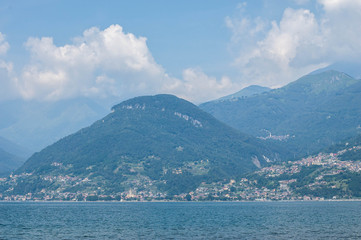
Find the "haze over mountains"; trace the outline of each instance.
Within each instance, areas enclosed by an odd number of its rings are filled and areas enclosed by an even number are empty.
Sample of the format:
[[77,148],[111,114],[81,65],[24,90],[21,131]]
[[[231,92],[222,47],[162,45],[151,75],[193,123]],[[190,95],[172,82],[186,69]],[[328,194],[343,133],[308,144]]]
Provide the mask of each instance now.
[[89,99],[83,98],[64,100],[54,102],[45,102],[20,100],[8,101],[0,103],[0,111],[5,117],[0,118],[0,136],[25,148],[32,152],[39,151],[45,147],[61,138],[89,125],[103,116],[110,111]]
[[[9,105],[3,104],[2,109],[10,116],[1,120],[1,134],[6,133],[14,139],[20,139],[23,133],[22,143],[29,141],[28,146],[45,145],[59,138],[63,138],[30,157],[15,173],[16,179],[2,185],[0,191],[10,191],[9,194],[54,197],[54,192],[65,195],[56,199],[62,199],[70,192],[101,195],[141,191],[147,196],[169,196],[186,193],[195,190],[200,184],[239,179],[246,174],[271,164],[292,160],[317,152],[343,140],[354,137],[361,132],[361,81],[343,73],[331,70],[307,75],[279,89],[271,89],[258,86],[251,86],[229,96],[197,106],[185,100],[166,94],[153,96],[137,97],[123,102],[113,107],[111,113],[88,127],[78,130],[88,122],[93,122],[105,110],[92,102],[82,99],[40,105],[36,103],[13,102]],[[20,166],[29,152],[5,139],[0,139],[0,166],[3,174],[11,171]],[[351,156],[356,162],[360,153],[351,151],[343,156]],[[77,132],[66,137],[64,135],[77,130]],[[24,124],[28,119],[29,125]],[[23,111],[16,111],[17,107]]]
[[0,150],[4,151],[0,161],[6,162],[6,166],[0,163],[0,174],[5,174],[20,167],[23,162],[35,152],[76,131],[83,127],[89,126],[90,124],[104,116],[108,111],[90,99],[80,98],[53,102],[44,102],[20,100],[6,101],[0,103],[0,111],[3,115],[0,119]]
[[239,98],[227,101],[213,101],[199,105],[200,107],[222,121],[244,132],[268,141],[278,142],[294,153],[296,158],[314,152],[360,132],[361,116],[361,81],[353,78],[347,74],[331,70],[325,72],[307,75],[281,88],[246,98]]
[[21,159],[21,158],[15,155],[11,154],[0,148],[0,176],[5,176],[15,169],[19,167],[20,165],[24,163],[25,159]]
[[259,86],[257,85],[252,85],[245,88],[244,88],[237,92],[233,94],[222,97],[215,101],[235,100],[239,99],[237,98],[247,97],[259,94],[270,91],[271,89],[271,88]]
[[76,188],[80,191],[103,189],[99,193],[115,193],[121,189],[127,189],[131,186],[139,188],[143,184],[151,184],[154,192],[164,191],[174,194],[178,194],[193,190],[203,181],[217,181],[221,179],[239,178],[243,174],[257,169],[264,166],[267,162],[285,160],[287,152],[270,144],[250,136],[241,133],[220,122],[191,103],[171,95],[158,95],[131,99],[114,106],[111,113],[87,128],[82,129],[35,154],[18,170],[15,174],[31,174],[27,179],[28,184],[24,183],[14,187],[14,192],[21,193],[30,188],[35,192],[42,190],[30,185],[35,184],[56,191],[67,191],[74,188],[73,185],[66,187],[43,180],[47,176],[54,177],[68,175],[90,180],[84,184],[77,184]]
[[8,140],[4,138],[0,137],[0,176],[5,176],[22,165],[26,160],[28,158],[31,156],[32,152]]

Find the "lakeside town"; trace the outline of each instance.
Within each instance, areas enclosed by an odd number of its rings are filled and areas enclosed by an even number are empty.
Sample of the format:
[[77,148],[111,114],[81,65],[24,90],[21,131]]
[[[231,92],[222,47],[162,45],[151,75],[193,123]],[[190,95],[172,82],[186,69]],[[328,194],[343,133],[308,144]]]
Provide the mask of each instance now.
[[[107,194],[100,184],[87,177],[83,178],[66,175],[62,175],[42,176],[42,180],[61,186],[56,189],[51,189],[44,188],[39,192],[30,192],[24,195],[18,194],[13,194],[14,186],[21,183],[26,177],[31,177],[32,173],[24,173],[20,175],[11,175],[7,178],[0,178],[0,186],[6,184],[9,188],[0,195],[0,200],[7,201],[166,201],[172,200],[181,201],[231,201],[306,200],[345,199],[352,199],[356,198],[347,189],[347,179],[336,180],[331,176],[338,176],[344,173],[356,174],[361,172],[361,161],[343,161],[339,159],[341,155],[351,151],[359,151],[361,146],[353,146],[334,153],[321,153],[315,156],[304,158],[298,161],[282,163],[268,166],[257,171],[238,180],[233,179],[210,183],[203,182],[193,191],[186,193],[170,196],[165,192],[159,191],[156,186],[156,182],[149,179],[143,176],[138,176],[132,179],[127,182],[127,189],[116,194]],[[316,192],[323,188],[335,193],[331,196],[317,196],[311,192]],[[75,189],[83,185],[89,185],[88,191],[69,191],[70,188]],[[305,171],[311,173],[312,177],[302,175],[302,181],[308,177],[306,184],[300,182],[300,174]],[[61,167],[60,163],[53,163],[54,166]],[[182,170],[176,170],[176,174],[182,174]],[[308,194],[302,194],[302,192],[308,192]]]

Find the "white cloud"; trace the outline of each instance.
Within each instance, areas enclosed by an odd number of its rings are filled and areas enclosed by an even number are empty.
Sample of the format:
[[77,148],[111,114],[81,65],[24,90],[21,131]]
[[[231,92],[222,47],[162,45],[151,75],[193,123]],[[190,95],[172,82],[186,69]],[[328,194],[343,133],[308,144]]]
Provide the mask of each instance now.
[[0,31],[0,56],[3,55],[5,55],[8,50],[10,46],[8,43],[8,42],[5,41],[5,37]]
[[361,1],[359,0],[318,0],[319,3],[323,5],[323,6],[327,12],[332,11],[342,11],[346,9],[347,10],[355,10],[359,12],[360,10],[361,5]]
[[5,100],[11,99],[17,97],[16,82],[16,77],[13,69],[13,65],[12,62],[7,61],[6,58],[7,51],[9,50],[10,46],[10,45],[5,39],[5,35],[0,32],[0,87],[0,101]]
[[[131,33],[125,33],[120,25],[112,25],[103,30],[94,27],[84,31],[83,35],[74,39],[72,43],[61,46],[55,45],[52,37],[29,38],[25,44],[30,54],[30,61],[25,65],[20,73],[16,74],[11,63],[0,59],[0,74],[2,85],[3,97],[11,89],[16,91],[22,98],[31,99],[56,101],[62,99],[84,96],[93,98],[114,99],[124,99],[136,96],[160,93],[171,93],[192,101],[201,102],[222,96],[233,92],[232,83],[226,76],[218,80],[213,77],[209,77],[199,69],[185,69],[181,80],[168,75],[162,67],[154,60],[144,37],[137,37]],[[1,50],[4,56],[10,45],[5,41],[3,35],[0,35]]]
[[[265,39],[257,43],[260,53],[258,53],[273,61],[277,62],[280,67],[284,68],[293,64],[298,65],[297,63],[302,57],[303,50],[308,50],[313,47],[318,48],[322,47],[323,41],[318,24],[313,14],[308,10],[299,9],[301,10],[286,9],[280,23],[272,22],[272,28],[268,33]],[[312,52],[309,52],[310,55],[307,60],[318,58],[318,55],[313,55]]]
[[327,50],[331,53],[327,57],[331,58],[332,61],[344,60],[353,61],[360,61],[361,47],[361,41],[359,40],[361,37],[361,0],[328,0],[330,1],[320,0],[319,2],[324,6],[325,13],[321,21],[322,26],[324,30],[324,37],[327,42]]
[[92,28],[85,31],[82,36],[75,39],[73,44],[64,45],[59,47],[54,44],[52,38],[44,37],[40,39],[36,38],[31,38],[27,41],[26,46],[29,50],[31,54],[31,62],[24,68],[19,84],[23,96],[28,99],[41,99],[54,100],[81,95],[93,97],[104,97],[109,95],[122,97],[126,97],[146,89],[151,92],[155,90],[151,85],[159,85],[163,79],[163,71],[162,67],[155,63],[146,44],[146,39],[142,37],[138,38],[130,33],[124,33],[122,27],[118,25],[113,25],[102,31],[97,28]]
[[1,59],[0,60],[0,101],[14,98],[17,94],[15,81],[16,79],[13,75],[13,66],[11,62],[7,62]]
[[223,76],[219,81],[215,77],[211,77],[205,74],[201,69],[197,68],[188,68],[183,71],[183,80],[175,80],[172,86],[165,87],[163,91],[176,93],[179,96],[196,103],[200,103],[201,101],[205,101],[215,99],[220,97],[234,92],[239,89],[240,86],[232,82],[227,76]]
[[[239,52],[234,63],[236,67],[240,70],[243,80],[249,84],[259,84],[274,87],[278,87],[294,80],[305,74],[317,69],[339,61],[358,61],[361,51],[361,24],[361,0],[320,0],[318,1],[324,9],[321,15],[317,16],[308,9],[297,9],[285,8],[282,18],[279,22],[274,21],[270,23],[270,28],[265,27],[260,28],[256,21],[263,22],[263,26],[268,26],[265,21],[248,18],[243,16],[234,19],[226,18],[226,23],[233,33],[232,43],[234,48]],[[254,32],[260,33],[254,36]]]

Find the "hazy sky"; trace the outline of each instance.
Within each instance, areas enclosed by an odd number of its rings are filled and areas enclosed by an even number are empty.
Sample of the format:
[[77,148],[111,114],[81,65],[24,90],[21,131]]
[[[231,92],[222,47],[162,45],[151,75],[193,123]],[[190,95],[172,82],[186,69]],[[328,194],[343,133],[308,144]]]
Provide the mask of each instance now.
[[172,1],[166,0],[96,1],[39,0],[27,1],[1,0],[0,5],[0,101],[19,98],[30,100],[57,100],[85,96],[96,99],[116,98],[120,100],[136,96],[160,93],[172,93],[197,103],[229,94],[251,84],[256,84],[271,87],[280,87],[312,71],[337,62],[347,62],[360,63],[361,47],[361,0],[255,0],[243,1],[225,0]]

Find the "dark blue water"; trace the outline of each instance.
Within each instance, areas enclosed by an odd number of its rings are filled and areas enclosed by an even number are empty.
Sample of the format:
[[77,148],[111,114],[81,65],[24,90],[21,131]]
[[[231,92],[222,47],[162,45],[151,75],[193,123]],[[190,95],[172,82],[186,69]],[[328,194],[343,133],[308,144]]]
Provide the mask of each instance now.
[[163,203],[26,203],[0,202],[0,239],[361,239],[361,202],[235,202],[177,203],[173,202]]

